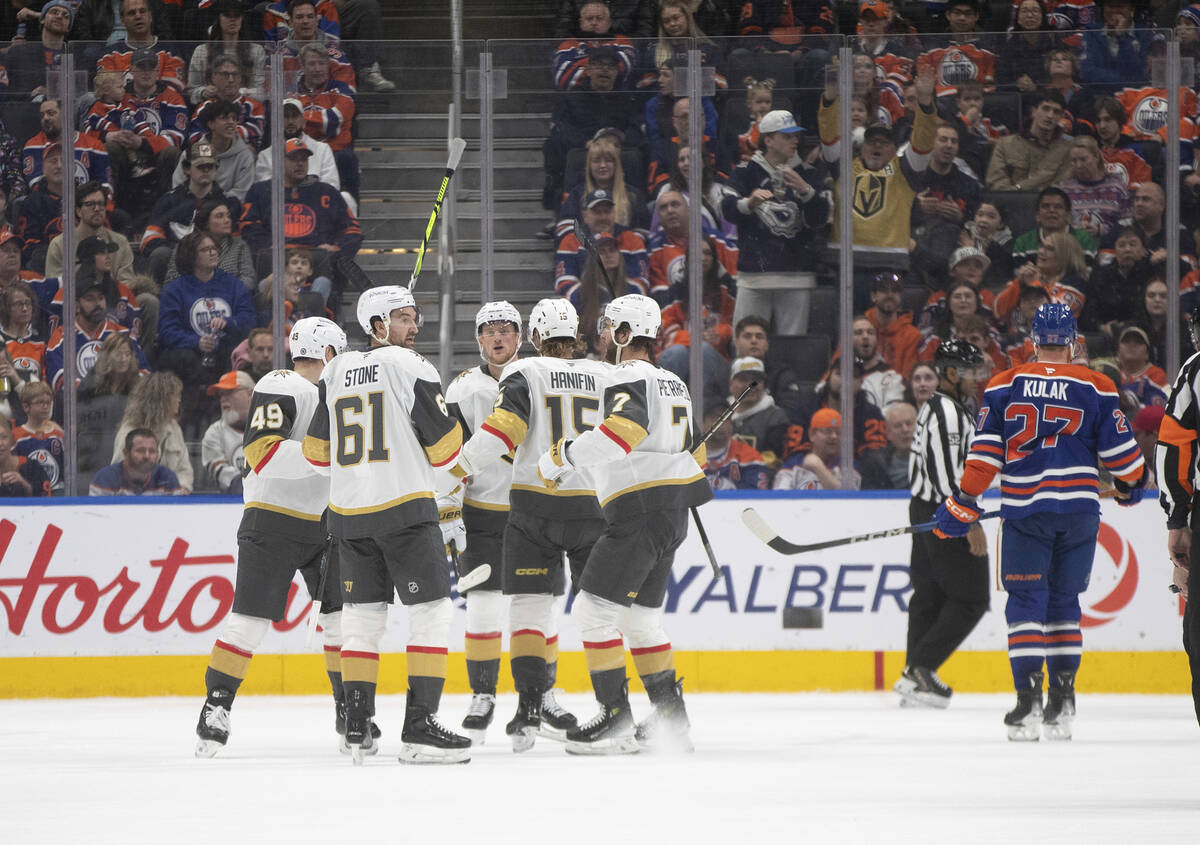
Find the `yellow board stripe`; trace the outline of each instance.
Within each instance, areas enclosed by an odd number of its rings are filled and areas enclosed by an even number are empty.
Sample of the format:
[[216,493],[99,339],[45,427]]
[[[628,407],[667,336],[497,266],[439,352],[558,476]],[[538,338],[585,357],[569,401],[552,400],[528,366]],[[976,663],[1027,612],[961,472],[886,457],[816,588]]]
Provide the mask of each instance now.
[[[72,698],[118,696],[204,696],[204,676],[209,654],[106,657],[0,657],[0,698]],[[869,691],[875,688],[875,651],[675,651],[676,673],[687,678],[687,690],[698,692],[760,692]],[[1191,680],[1186,656],[1181,650],[1165,652],[1085,652],[1079,682],[1080,693],[1190,694]],[[258,654],[238,694],[328,695],[330,685],[321,653],[288,655]],[[956,652],[938,673],[959,692],[1012,692],[1012,679],[1006,652]],[[563,652],[560,656],[556,686],[568,692],[592,691],[583,652]],[[408,684],[407,660],[404,653],[382,655],[378,665],[380,694],[403,694]],[[456,653],[449,658],[445,693],[471,693],[464,660]],[[904,666],[905,652],[884,652],[883,688],[890,688]],[[514,693],[510,672],[500,672],[499,693]],[[642,688],[631,658],[626,665],[634,691]]]
[[302,444],[302,453],[306,459],[312,463],[325,466],[329,465],[330,459],[330,444],[328,440],[319,439],[307,434]]
[[435,444],[424,447],[431,464],[435,467],[440,467],[454,458],[462,447],[462,429],[456,420],[453,428],[439,440]]
[[419,491],[376,505],[354,508],[342,508],[330,503],[329,508],[340,515],[349,516],[377,513],[419,498],[434,499],[433,495],[426,491]]

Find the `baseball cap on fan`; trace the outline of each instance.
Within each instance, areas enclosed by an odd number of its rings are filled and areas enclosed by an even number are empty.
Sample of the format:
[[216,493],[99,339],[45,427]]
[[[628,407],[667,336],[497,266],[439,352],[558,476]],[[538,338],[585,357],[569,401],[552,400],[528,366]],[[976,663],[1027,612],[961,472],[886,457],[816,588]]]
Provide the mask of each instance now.
[[863,0],[859,8],[859,15],[860,19],[866,19],[887,20],[890,16],[890,9],[888,5],[880,0]]
[[255,387],[255,383],[252,377],[246,371],[238,370],[226,372],[216,383],[209,386],[206,390],[207,395],[213,396],[222,391],[231,391],[241,389],[247,389],[253,391]]
[[132,55],[131,62],[131,67],[148,66],[152,65],[156,67],[159,65],[159,55],[153,48],[147,47],[135,49]]
[[283,100],[282,104],[285,111],[290,107],[301,113],[304,111],[303,105],[299,99],[292,97]]
[[606,203],[610,205],[614,204],[613,198],[610,192],[604,189],[595,189],[587,194],[585,198],[585,208],[591,209],[598,205]]
[[765,373],[765,368],[763,362],[758,358],[750,356],[746,356],[734,360],[731,366],[731,378],[744,375],[751,376],[757,376]]
[[302,155],[306,157],[312,156],[312,152],[308,147],[302,138],[294,138],[286,141],[285,146],[285,156],[290,157],[297,155]]
[[802,127],[798,126],[791,112],[782,109],[769,112],[759,120],[759,129],[760,135],[764,135],[777,132],[782,132],[786,134],[794,134],[804,131]]

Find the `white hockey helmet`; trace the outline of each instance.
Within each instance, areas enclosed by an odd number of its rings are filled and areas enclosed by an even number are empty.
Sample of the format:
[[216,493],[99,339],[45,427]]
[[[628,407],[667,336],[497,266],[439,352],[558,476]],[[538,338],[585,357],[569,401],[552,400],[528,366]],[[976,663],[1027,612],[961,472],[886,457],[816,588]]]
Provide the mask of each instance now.
[[297,321],[293,326],[289,339],[289,347],[292,358],[307,358],[324,360],[326,347],[333,347],[336,354],[340,354],[346,350],[348,342],[345,332],[333,321],[324,317],[309,317]]
[[518,334],[522,331],[522,319],[518,309],[505,300],[486,302],[478,311],[475,318],[476,335],[485,324],[493,322],[509,322],[515,324]]
[[386,331],[390,324],[390,313],[394,310],[409,307],[414,308],[417,314],[417,322],[420,326],[422,322],[420,310],[407,286],[387,285],[368,289],[360,295],[356,308],[356,315],[360,326],[368,337],[373,337],[372,322],[375,318],[382,320]]
[[560,338],[576,339],[579,321],[577,311],[568,299],[560,297],[542,299],[534,306],[529,319],[529,340],[533,344],[533,333],[537,331],[538,341],[535,346],[546,340]]
[[632,337],[643,337],[657,340],[661,323],[661,310],[655,301],[649,297],[639,294],[628,294],[613,299],[605,306],[603,324],[615,332],[622,324],[628,324],[632,332]]

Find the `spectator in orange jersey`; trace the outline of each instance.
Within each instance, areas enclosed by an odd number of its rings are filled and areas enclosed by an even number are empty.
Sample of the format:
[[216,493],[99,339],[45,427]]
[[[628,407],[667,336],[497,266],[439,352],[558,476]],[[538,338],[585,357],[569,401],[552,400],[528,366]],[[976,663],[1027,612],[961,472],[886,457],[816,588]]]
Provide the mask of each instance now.
[[[721,396],[724,361],[728,359],[733,337],[734,296],[731,292],[732,279],[715,258],[716,248],[712,238],[706,238],[701,241],[703,295],[702,316],[704,344],[702,348],[705,396]],[[676,374],[686,382],[689,374],[691,332],[688,325],[689,301],[686,282],[672,286],[673,302],[663,310],[659,341],[659,366]]]
[[49,480],[39,464],[13,453],[13,432],[7,424],[0,420],[0,497],[42,497],[51,495]]
[[185,64],[182,58],[166,47],[155,34],[155,15],[148,0],[124,0],[120,4],[120,19],[126,30],[126,37],[112,45],[111,49],[97,61],[97,70],[130,73],[133,55],[140,50],[150,51],[155,55],[160,78],[181,95],[185,86]]
[[996,298],[994,308],[995,319],[1001,326],[1010,322],[1012,312],[1016,307],[1021,285],[1040,284],[1048,291],[1052,302],[1066,303],[1078,315],[1086,303],[1084,275],[1087,271],[1082,249],[1075,238],[1063,231],[1047,235],[1038,248],[1036,262],[1027,263],[1018,268],[1017,275]]

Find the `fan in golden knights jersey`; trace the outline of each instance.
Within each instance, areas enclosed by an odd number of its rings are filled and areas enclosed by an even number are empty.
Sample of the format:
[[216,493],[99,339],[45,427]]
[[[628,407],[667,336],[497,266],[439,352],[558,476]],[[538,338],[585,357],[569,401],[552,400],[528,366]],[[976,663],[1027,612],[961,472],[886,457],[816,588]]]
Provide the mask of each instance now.
[[453,467],[461,449],[462,429],[446,408],[436,368],[410,348],[419,330],[421,315],[408,288],[384,286],[366,290],[357,301],[357,319],[371,343],[367,351],[341,354],[326,367],[319,385],[321,400],[303,444],[304,457],[330,476],[328,524],[339,560],[343,606],[342,668],[347,710],[346,737],[356,764],[375,746],[369,727],[374,712],[381,642],[386,630],[388,605],[395,591],[408,609],[408,687],[400,760],[407,763],[468,762],[470,740],[443,728],[436,716],[444,685],[452,610],[449,573],[436,502],[435,469]]
[[[925,532],[913,533],[909,575],[914,590],[909,599],[906,664],[894,688],[902,697],[901,704],[947,708],[953,690],[938,677],[937,670],[967,637],[989,607],[987,545],[982,527],[976,522],[964,538],[942,541]],[[917,419],[909,460],[909,482],[912,494],[909,507],[910,524],[928,523],[945,497],[961,493],[957,485],[970,449],[973,420],[962,404],[964,399],[975,396],[979,384],[988,377],[982,352],[964,340],[943,341],[934,357],[939,379],[938,389],[922,407]]]
[[[1070,362],[1076,343],[1075,320],[1069,306],[1058,302],[1041,305],[1033,318],[1031,337],[1037,348],[1037,359],[994,376],[986,387],[971,449],[958,484],[961,493],[949,495],[937,509],[935,535],[946,537],[963,537],[980,514],[975,502],[999,471],[1001,478],[1000,576],[1007,594],[1008,652],[1018,703],[1004,718],[1010,740],[1070,739],[1075,709],[1074,684],[1082,653],[1080,594],[1087,588],[1099,529],[1098,460],[1113,474],[1118,505],[1129,506],[1142,500],[1146,478],[1143,456],[1118,404],[1118,390],[1108,377]],[[1043,710],[1043,662],[1049,677],[1048,697]]]
[[[549,488],[560,484],[578,467],[588,467],[606,522],[583,571],[572,613],[581,633],[587,665],[601,712],[591,721],[567,733],[567,752],[584,754],[630,753],[640,749],[690,749],[689,726],[681,691],[683,683],[676,679],[670,642],[662,627],[662,605],[675,552],[686,536],[688,510],[713,498],[701,467],[705,461],[702,445],[693,457],[692,406],[685,382],[652,363],[661,317],[655,301],[639,294],[614,298],[605,308],[602,335],[611,359],[618,363],[603,394],[602,423],[572,439],[566,432],[539,458],[538,473]],[[636,729],[629,705],[622,636],[627,640],[638,672],[656,711]]]
[[569,558],[574,584],[604,525],[591,480],[584,472],[565,473],[557,491],[548,491],[538,479],[538,457],[566,434],[575,438],[598,423],[601,396],[609,368],[600,362],[573,358],[578,346],[578,315],[568,299],[554,298],[539,301],[529,316],[529,337],[539,356],[514,362],[505,367],[494,409],[464,447],[460,467],[473,477],[513,451],[509,520],[503,539],[502,590],[510,598],[510,664],[519,699],[517,713],[505,727],[516,752],[530,749],[538,734],[560,740],[578,723],[548,696],[556,678],[558,646],[555,595],[563,592],[563,553]]
[[316,385],[327,362],[346,350],[346,334],[333,322],[324,318],[307,318],[296,323],[288,340],[295,370],[275,370],[262,377],[254,387],[243,444],[246,461],[244,484],[244,511],[238,534],[238,560],[233,607],[222,634],[215,642],[205,676],[207,696],[198,722],[196,756],[211,757],[227,742],[230,731],[230,709],[253,656],[272,622],[283,618],[291,581],[299,569],[313,599],[323,603],[319,620],[324,632],[325,662],[335,701],[337,733],[345,734],[345,709],[341,669],[341,606],[336,557],[329,555],[323,516],[329,501],[329,477],[316,471],[301,454],[301,443],[319,402]]
[[[501,590],[502,539],[509,512],[509,493],[512,477],[512,462],[506,457],[463,479],[461,515],[468,543],[459,560],[464,574],[486,564],[491,567],[491,576],[465,594],[466,609],[465,654],[468,680],[473,694],[462,727],[474,744],[481,745],[493,718],[502,642],[502,619],[506,605]],[[476,337],[483,363],[462,373],[450,383],[445,396],[450,413],[458,419],[467,439],[493,410],[498,394],[499,379],[506,365],[516,360],[521,341],[522,319],[517,309],[505,300],[485,303],[475,315]]]

